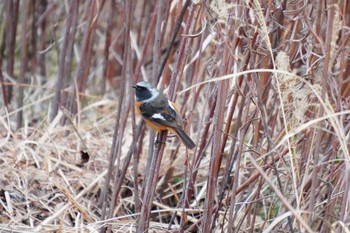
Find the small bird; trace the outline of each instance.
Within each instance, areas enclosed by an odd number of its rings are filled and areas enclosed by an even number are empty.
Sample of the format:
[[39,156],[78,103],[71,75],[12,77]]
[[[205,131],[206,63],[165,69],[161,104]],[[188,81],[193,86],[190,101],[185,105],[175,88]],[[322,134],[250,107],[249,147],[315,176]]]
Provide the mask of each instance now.
[[183,129],[183,121],[178,112],[179,111],[175,103],[170,101],[158,90],[150,83],[146,81],[142,81],[133,86],[136,91],[136,103],[135,103],[137,111],[141,114],[147,124],[151,127],[157,132],[162,131],[168,130],[173,133],[177,135],[188,149],[192,149],[196,146],[192,139],[187,135]]

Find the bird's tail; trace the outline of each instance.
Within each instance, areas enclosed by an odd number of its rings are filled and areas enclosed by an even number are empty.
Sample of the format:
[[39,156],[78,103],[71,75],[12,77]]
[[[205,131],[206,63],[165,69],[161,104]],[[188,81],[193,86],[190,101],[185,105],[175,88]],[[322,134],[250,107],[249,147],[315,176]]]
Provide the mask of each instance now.
[[188,149],[192,149],[195,148],[196,145],[195,144],[192,140],[185,132],[185,131],[180,128],[176,128],[175,130],[174,128],[174,131],[179,138],[180,138],[182,142]]

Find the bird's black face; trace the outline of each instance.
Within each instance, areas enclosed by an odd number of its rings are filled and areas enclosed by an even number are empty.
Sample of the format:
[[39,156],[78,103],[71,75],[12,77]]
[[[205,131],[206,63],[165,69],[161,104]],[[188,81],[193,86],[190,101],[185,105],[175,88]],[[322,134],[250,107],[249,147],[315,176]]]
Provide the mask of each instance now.
[[138,85],[133,86],[134,89],[135,87],[136,93],[136,97],[137,101],[142,101],[150,99],[152,96],[152,91],[147,86],[136,84]]

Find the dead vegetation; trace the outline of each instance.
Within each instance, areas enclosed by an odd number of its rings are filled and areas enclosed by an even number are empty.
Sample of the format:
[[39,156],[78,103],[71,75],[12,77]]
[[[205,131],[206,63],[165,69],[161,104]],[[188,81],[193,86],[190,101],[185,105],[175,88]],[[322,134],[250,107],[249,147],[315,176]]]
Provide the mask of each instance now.
[[[1,33],[0,166],[0,232],[161,232],[350,232],[350,171],[349,140],[350,121],[349,46],[350,7],[347,1],[231,1],[130,1],[101,0],[83,1],[26,1],[14,0],[1,2]],[[189,151],[172,135],[165,133],[157,135],[146,127],[134,110],[134,92],[131,86],[142,79],[149,80],[163,90],[170,99],[176,100],[187,123],[186,130],[197,144],[196,150]],[[155,137],[163,144],[155,145]]]

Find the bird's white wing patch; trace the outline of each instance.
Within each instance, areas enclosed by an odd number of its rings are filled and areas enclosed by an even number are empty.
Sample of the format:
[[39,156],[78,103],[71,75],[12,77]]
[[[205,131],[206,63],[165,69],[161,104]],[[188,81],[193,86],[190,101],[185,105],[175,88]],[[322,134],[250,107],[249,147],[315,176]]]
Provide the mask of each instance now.
[[162,113],[156,113],[152,115],[151,118],[155,119],[159,119],[165,121],[167,120],[160,114]]

